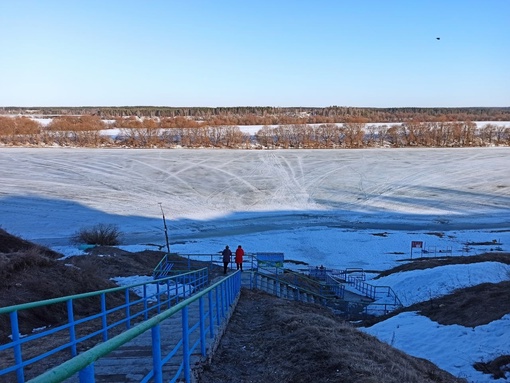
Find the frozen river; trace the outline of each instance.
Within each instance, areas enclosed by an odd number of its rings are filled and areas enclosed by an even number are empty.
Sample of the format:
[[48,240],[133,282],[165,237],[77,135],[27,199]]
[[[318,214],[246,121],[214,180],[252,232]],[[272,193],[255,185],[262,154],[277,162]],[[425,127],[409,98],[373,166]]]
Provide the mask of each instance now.
[[277,230],[291,230],[307,227],[334,227],[352,229],[413,230],[497,229],[510,227],[510,148],[439,149],[289,150],[269,151],[213,150],[60,149],[2,148],[0,152],[0,226],[7,230],[44,243],[64,243],[80,227],[101,223],[119,224],[126,235],[126,243],[153,241],[161,237],[161,203],[175,241]]

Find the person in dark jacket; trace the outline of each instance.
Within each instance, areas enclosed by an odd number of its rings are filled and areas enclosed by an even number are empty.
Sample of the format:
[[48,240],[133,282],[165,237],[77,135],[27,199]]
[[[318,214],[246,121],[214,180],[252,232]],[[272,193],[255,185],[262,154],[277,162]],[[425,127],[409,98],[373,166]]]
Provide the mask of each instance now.
[[228,244],[222,252],[222,254],[224,269],[224,274],[228,273],[227,272],[228,266],[231,261],[232,253],[228,246]]
[[237,270],[241,270],[242,272],[242,265],[243,261],[244,251],[241,246],[242,245],[239,245],[235,253],[235,260],[237,268]]

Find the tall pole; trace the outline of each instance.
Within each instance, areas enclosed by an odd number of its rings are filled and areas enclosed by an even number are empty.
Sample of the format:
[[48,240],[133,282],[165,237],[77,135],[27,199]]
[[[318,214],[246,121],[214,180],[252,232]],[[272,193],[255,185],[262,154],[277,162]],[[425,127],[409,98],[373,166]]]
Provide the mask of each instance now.
[[167,252],[169,256],[170,253],[170,248],[168,234],[168,230],[164,213],[162,206],[162,203],[159,203],[161,209],[164,226],[164,230],[166,242]]

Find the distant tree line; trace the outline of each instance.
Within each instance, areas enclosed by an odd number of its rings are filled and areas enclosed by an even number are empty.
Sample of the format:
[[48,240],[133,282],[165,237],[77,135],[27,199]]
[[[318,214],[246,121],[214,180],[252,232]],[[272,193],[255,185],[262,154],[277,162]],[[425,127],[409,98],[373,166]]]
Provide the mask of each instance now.
[[45,126],[27,117],[0,117],[0,144],[11,146],[63,146],[96,147],[163,148],[173,148],[177,147],[194,148],[202,147],[213,148],[354,148],[381,147],[462,147],[487,146],[510,146],[510,125],[503,126],[489,123],[480,128],[472,121],[457,122],[441,121],[430,122],[412,121],[396,124],[375,124],[366,122],[363,118],[351,119],[346,123],[287,124],[263,125],[253,137],[241,131],[238,125],[223,124],[213,125],[181,117],[169,118],[118,118],[107,124],[100,116],[62,116],[54,118]]
[[359,122],[351,122],[342,124],[296,125],[280,125],[276,127],[264,126],[256,135],[257,143],[261,146],[267,148],[357,148],[380,147],[463,147],[486,146],[510,146],[510,126],[501,126],[493,124],[487,124],[479,130],[474,122],[416,122],[388,125],[378,125]]
[[363,118],[365,122],[372,123],[380,122],[393,123],[411,121],[433,122],[440,121],[510,121],[510,107],[423,108],[419,107],[379,108],[365,108],[340,106],[318,107],[264,107],[260,106],[240,107],[165,107],[143,106],[132,106],[128,107],[36,107],[32,108],[8,107],[0,107],[0,114],[23,115],[35,115],[52,117],[65,115],[70,116],[82,116],[87,115],[98,116],[104,119],[112,119],[125,117],[172,118],[184,118],[204,122],[210,125],[266,125],[289,124],[343,123],[353,119]]

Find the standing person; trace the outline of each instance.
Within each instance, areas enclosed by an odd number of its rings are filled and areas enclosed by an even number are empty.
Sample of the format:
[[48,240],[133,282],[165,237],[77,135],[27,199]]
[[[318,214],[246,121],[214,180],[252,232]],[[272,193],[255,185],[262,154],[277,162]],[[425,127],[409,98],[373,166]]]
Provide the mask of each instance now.
[[232,252],[231,251],[229,248],[228,244],[222,252],[224,269],[224,274],[228,273],[227,272],[228,266],[231,261]]
[[237,270],[241,270],[242,272],[242,265],[243,261],[244,251],[241,246],[242,245],[239,245],[235,253],[235,260],[237,268]]

